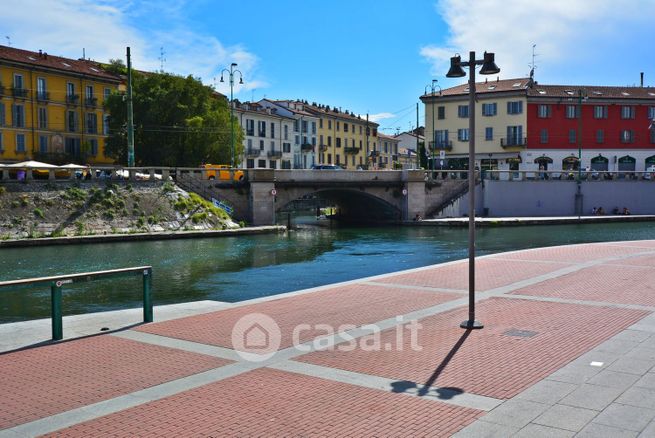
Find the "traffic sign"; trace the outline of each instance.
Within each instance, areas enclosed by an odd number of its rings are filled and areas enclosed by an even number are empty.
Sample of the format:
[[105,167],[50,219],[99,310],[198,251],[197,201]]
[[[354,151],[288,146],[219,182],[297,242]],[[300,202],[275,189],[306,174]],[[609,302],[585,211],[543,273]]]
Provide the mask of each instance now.
[[439,153],[439,158],[441,159],[445,159],[445,152],[444,150],[440,150]]
[[271,191],[271,195],[273,196],[276,196],[277,192],[275,188],[274,187]]

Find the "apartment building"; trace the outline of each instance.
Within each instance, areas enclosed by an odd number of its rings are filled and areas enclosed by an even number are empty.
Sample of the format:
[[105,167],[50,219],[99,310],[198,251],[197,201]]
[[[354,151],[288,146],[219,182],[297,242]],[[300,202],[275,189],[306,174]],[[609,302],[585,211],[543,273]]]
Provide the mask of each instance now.
[[380,154],[378,165],[378,169],[394,169],[394,163],[399,163],[399,149],[400,139],[380,133],[378,133],[378,138]]
[[257,103],[246,102],[236,106],[234,111],[244,132],[243,148],[244,152],[242,167],[251,168],[291,169],[294,158],[292,147],[294,140],[294,127],[295,121],[293,117],[281,115],[275,106],[265,107]]
[[77,60],[50,55],[43,51],[34,52],[0,45],[0,162],[14,162],[32,159],[59,164],[70,162],[81,164],[112,164],[113,160],[105,155],[104,147],[108,132],[107,116],[103,110],[104,99],[110,94],[118,90],[121,80],[119,76],[104,71],[98,63],[83,59]]

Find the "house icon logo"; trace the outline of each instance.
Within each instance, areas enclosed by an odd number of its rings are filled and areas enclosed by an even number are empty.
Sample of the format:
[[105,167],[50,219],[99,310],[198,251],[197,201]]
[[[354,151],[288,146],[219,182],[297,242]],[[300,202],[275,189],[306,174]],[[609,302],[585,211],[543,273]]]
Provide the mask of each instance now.
[[273,356],[279,348],[281,343],[281,334],[279,326],[272,318],[267,315],[259,313],[251,313],[240,318],[235,324],[232,330],[232,346],[239,356],[248,361],[259,362],[266,360]]

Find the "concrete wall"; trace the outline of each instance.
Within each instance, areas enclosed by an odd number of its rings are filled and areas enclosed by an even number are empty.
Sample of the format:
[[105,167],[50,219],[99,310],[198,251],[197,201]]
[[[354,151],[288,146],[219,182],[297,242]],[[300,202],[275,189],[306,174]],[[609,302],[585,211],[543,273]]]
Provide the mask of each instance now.
[[[574,198],[576,191],[576,181],[523,181],[519,182],[503,181],[485,181],[483,192],[483,207],[489,209],[489,216],[503,217],[514,216],[571,216],[575,214]],[[590,215],[592,208],[602,206],[606,213],[610,214],[615,207],[622,209],[626,206],[632,214],[655,214],[655,182],[651,181],[583,181],[581,188],[583,196],[583,215]]]

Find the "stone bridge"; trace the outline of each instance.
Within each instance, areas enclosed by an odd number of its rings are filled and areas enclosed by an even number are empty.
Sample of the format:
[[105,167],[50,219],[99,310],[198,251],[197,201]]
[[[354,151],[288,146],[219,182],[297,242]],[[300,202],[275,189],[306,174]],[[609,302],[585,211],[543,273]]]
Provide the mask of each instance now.
[[434,213],[451,200],[466,191],[467,181],[462,179],[425,180],[425,172],[420,170],[384,171],[308,170],[297,170],[249,169],[244,182],[206,180],[193,173],[178,175],[177,182],[180,186],[208,198],[213,198],[226,202],[234,208],[234,217],[256,225],[275,224],[276,214],[285,211],[291,203],[300,199],[319,198],[337,207],[339,215],[349,220],[371,222],[384,222],[410,220],[418,214],[425,217]]

